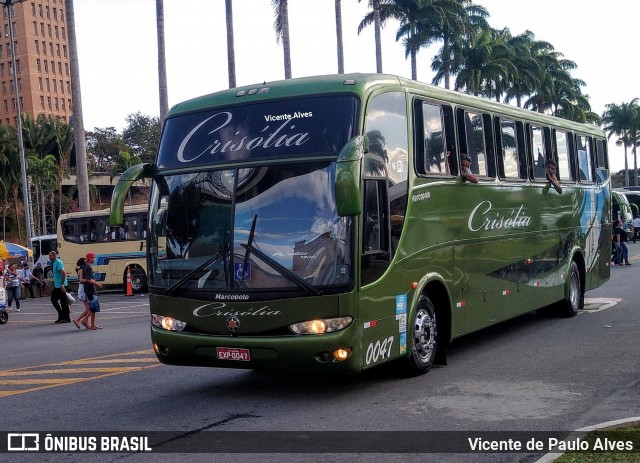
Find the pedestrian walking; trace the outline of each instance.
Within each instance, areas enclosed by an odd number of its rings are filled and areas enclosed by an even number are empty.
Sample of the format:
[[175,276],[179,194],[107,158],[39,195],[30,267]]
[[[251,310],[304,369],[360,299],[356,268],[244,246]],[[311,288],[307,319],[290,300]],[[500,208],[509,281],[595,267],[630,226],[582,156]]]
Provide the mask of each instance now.
[[70,323],[69,307],[66,293],[67,277],[62,260],[57,255],[56,251],[51,251],[49,254],[49,259],[53,264],[52,266],[54,287],[51,294],[51,301],[58,314],[58,318],[54,323]]
[[[90,252],[85,255],[85,261],[83,267],[80,269],[79,274],[80,281],[83,287],[83,302],[85,306],[85,311],[88,312],[88,325],[83,323],[89,330],[94,330],[103,328],[95,323],[96,312],[99,311],[99,304],[97,304],[97,297],[96,290],[102,288],[102,285],[93,279],[93,271],[91,265],[95,260],[95,254]],[[74,321],[74,322],[79,329],[79,324]]]
[[636,216],[632,221],[633,231],[633,243],[635,244],[639,234],[640,234],[640,216]]
[[4,276],[8,310],[12,312],[12,303],[15,298],[17,312],[20,312],[20,285],[17,267],[15,263],[11,263],[6,271],[5,270]]

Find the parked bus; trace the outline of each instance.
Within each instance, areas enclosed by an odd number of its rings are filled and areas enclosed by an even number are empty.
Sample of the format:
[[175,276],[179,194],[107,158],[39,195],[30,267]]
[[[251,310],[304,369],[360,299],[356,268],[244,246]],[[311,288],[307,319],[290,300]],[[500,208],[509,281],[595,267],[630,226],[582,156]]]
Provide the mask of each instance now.
[[[150,200],[149,279],[152,342],[158,359],[165,364],[326,372],[356,372],[393,361],[413,375],[427,372],[434,363],[445,363],[445,349],[453,339],[548,305],[564,316],[574,316],[583,308],[585,292],[606,282],[610,275],[611,200],[605,132],[596,126],[579,124],[393,76],[358,74],[296,79],[222,91],[176,105],[166,118],[156,163],[134,166],[122,175],[112,195],[111,224],[122,224],[122,208],[130,185],[143,178],[154,179]],[[477,183],[462,182],[460,158],[468,154]],[[555,160],[561,195],[547,181],[547,160]]]
[[51,263],[48,256],[49,252],[57,250],[57,234],[48,234],[44,235],[35,236],[31,238],[34,262],[34,266],[39,263],[40,263],[44,271],[45,278],[53,278]]
[[622,191],[626,198],[629,203],[633,217],[640,216],[640,189],[637,187],[625,187]]
[[61,215],[58,220],[58,251],[64,263],[69,282],[74,283],[79,280],[75,271],[76,261],[91,251],[97,256],[93,265],[94,278],[104,286],[119,286],[126,289],[127,272],[130,271],[132,291],[136,293],[146,292],[147,288],[146,241],[148,230],[148,206],[125,206],[123,223],[116,227],[109,227],[109,210],[70,213]]
[[620,191],[611,191],[612,205],[612,221],[619,220],[623,221],[623,225],[629,239],[632,239],[633,235],[633,226],[632,224],[633,216],[631,207],[626,195]]

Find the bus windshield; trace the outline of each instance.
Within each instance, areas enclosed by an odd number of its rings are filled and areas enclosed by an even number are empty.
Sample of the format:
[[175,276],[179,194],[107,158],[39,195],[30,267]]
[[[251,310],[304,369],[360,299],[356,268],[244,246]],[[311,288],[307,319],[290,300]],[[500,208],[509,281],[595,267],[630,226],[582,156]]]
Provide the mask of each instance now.
[[319,293],[343,288],[353,282],[352,249],[352,219],[337,216],[334,191],[335,161],[326,161],[287,163],[251,168],[222,169],[156,178],[152,195],[150,285],[171,294],[189,295],[178,291],[202,289],[196,296],[203,298],[219,296],[216,291],[245,292],[247,298],[258,297],[257,293],[277,292],[279,297],[288,290],[293,295]]

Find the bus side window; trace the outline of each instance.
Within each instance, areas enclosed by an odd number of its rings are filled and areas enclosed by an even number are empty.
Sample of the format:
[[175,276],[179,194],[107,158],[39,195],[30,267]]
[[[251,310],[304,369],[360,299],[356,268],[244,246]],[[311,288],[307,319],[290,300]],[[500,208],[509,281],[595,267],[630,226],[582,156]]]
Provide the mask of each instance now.
[[599,138],[595,140],[595,150],[596,172],[599,181],[603,182],[607,179],[609,175],[607,161],[607,155],[606,151],[607,147],[606,143],[604,139]]
[[533,167],[533,177],[538,180],[542,179],[546,179],[545,169],[546,165],[546,160],[550,157],[545,140],[545,131],[543,127],[530,125],[529,126],[528,134],[529,132],[529,151],[531,154],[531,164]]
[[516,131],[516,125],[515,121],[504,119],[498,117],[495,119],[496,135],[496,150],[498,157],[499,174],[501,178],[509,180],[516,180],[520,179],[520,162]]
[[592,172],[591,143],[591,137],[576,135],[575,139],[576,141],[577,156],[579,177],[581,182],[592,182],[593,180]]
[[568,182],[573,181],[572,171],[570,161],[570,151],[568,143],[569,138],[566,132],[555,130],[555,142],[558,164],[558,177],[561,181]]
[[419,175],[426,175],[430,174],[439,175],[449,175],[451,173],[447,156],[446,141],[443,119],[443,112],[441,106],[436,104],[420,100],[416,100],[414,107],[414,117],[416,132],[416,170]]
[[490,176],[489,163],[492,162],[488,159],[487,154],[484,123],[485,119],[482,113],[462,109],[458,109],[457,116],[457,125],[460,144],[460,152],[469,155],[471,159],[471,172],[481,177],[486,177]]

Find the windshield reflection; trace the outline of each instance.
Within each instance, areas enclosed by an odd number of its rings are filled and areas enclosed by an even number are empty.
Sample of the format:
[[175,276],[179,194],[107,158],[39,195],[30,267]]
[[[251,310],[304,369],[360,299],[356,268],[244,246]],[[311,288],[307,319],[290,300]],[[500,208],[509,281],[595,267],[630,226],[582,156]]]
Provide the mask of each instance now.
[[352,280],[352,219],[337,216],[334,189],[335,164],[331,162],[275,165],[267,167],[219,170],[165,177],[154,185],[151,215],[152,220],[150,286],[177,291],[191,289],[222,291],[268,291],[288,289],[310,293],[324,291],[350,284]]

